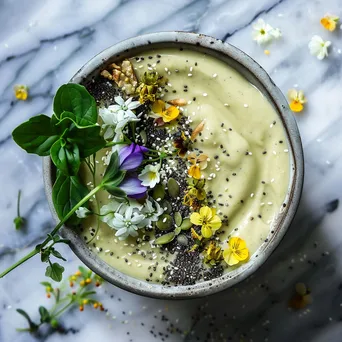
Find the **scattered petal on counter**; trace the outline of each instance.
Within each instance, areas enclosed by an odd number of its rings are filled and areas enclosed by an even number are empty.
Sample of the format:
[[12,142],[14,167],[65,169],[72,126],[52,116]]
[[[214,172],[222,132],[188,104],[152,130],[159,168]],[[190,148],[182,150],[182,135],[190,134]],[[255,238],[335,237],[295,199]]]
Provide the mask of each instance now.
[[334,15],[326,14],[320,21],[320,22],[324,28],[330,31],[334,31],[339,20],[339,17]]
[[288,92],[288,97],[290,101],[289,105],[291,110],[294,112],[300,112],[304,109],[304,105],[307,101],[302,90],[297,91],[296,89],[290,89]]
[[15,95],[16,99],[24,101],[26,101],[28,97],[28,87],[24,85],[15,85],[14,88]]
[[288,306],[291,308],[296,309],[296,310],[305,308],[308,305],[312,303],[312,299],[311,292],[304,283],[297,283],[295,286],[295,292],[289,301]]
[[259,45],[264,44],[270,42],[274,39],[279,39],[282,35],[281,31],[277,28],[274,28],[268,24],[262,19],[258,19],[257,23],[253,24],[253,40],[255,40]]
[[331,42],[329,41],[324,41],[320,36],[316,35],[312,37],[308,45],[309,49],[311,54],[317,57],[317,59],[321,60],[328,56],[328,48],[331,44]]

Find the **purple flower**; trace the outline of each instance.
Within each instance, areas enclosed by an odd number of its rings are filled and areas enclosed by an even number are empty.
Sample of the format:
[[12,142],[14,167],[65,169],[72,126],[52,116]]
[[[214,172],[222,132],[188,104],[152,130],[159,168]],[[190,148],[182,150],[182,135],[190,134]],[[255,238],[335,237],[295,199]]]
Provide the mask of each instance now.
[[131,171],[139,167],[143,159],[143,153],[147,152],[149,150],[148,149],[142,146],[132,143],[132,144],[124,147],[119,151],[120,167],[121,170]]
[[136,199],[144,197],[146,194],[147,187],[146,187],[140,184],[142,183],[138,178],[130,177],[126,177],[120,185],[120,189],[124,191],[127,195],[129,197],[136,198]]

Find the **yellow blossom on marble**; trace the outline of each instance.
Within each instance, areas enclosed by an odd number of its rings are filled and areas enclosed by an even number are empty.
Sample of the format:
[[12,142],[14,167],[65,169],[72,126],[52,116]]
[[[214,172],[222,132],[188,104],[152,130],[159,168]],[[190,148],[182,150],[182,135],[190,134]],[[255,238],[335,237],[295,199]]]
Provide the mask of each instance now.
[[178,108],[174,106],[171,106],[167,108],[165,102],[161,100],[157,100],[153,103],[152,107],[152,111],[162,117],[164,122],[169,122],[175,119],[179,116],[180,112]]
[[15,85],[14,88],[15,95],[16,99],[24,101],[27,100],[28,96],[28,87],[24,85]]
[[336,29],[336,26],[339,20],[339,18],[338,16],[326,14],[320,21],[320,22],[324,28],[332,32],[333,31]]
[[288,97],[290,101],[290,105],[289,103],[290,109],[294,112],[300,112],[304,109],[304,105],[307,101],[302,90],[297,91],[296,89],[290,89],[288,92]]
[[216,216],[216,209],[214,208],[209,208],[208,206],[205,206],[201,207],[199,212],[195,212],[191,214],[190,219],[191,223],[195,224],[196,225],[201,226],[201,233],[204,238],[209,238],[220,228],[222,224],[221,220],[217,214]]
[[223,257],[226,263],[230,266],[232,266],[238,264],[239,262],[247,260],[249,256],[249,251],[247,247],[246,242],[242,239],[238,237],[233,237],[229,239],[228,244],[228,248],[223,251]]
[[188,174],[192,177],[196,179],[200,179],[201,177],[201,170],[205,169],[207,166],[208,155],[202,154],[198,156],[193,152],[194,153],[190,153],[188,157],[188,161],[192,164],[189,169],[188,172]]

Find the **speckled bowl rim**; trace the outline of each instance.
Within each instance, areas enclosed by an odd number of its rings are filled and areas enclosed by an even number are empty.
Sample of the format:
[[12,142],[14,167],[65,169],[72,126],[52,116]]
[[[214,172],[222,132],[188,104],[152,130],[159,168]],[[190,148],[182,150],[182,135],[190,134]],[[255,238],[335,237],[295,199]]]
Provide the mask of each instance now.
[[[131,50],[143,49],[149,50],[160,45],[181,46],[203,51],[216,55],[220,58],[228,60],[230,64],[248,79],[252,79],[274,107],[283,123],[286,132],[291,164],[290,179],[286,202],[287,206],[282,208],[277,220],[277,225],[274,229],[275,233],[270,236],[268,242],[263,243],[256,253],[244,264],[221,277],[187,286],[165,286],[137,279],[122,273],[110,266],[89,249],[85,243],[74,230],[64,226],[61,231],[63,237],[69,239],[71,248],[84,264],[109,282],[126,290],[137,294],[156,298],[169,299],[186,299],[206,296],[224,290],[245,279],[257,270],[268,258],[282,239],[293,219],[299,204],[304,178],[304,163],[302,145],[296,122],[285,98],[262,67],[249,56],[237,48],[207,35],[185,32],[159,32],[139,36],[122,41],[96,55],[77,72],[70,82],[77,83],[83,83],[95,74],[103,64],[135,54]],[[58,221],[57,215],[53,206],[51,194],[54,174],[54,167],[49,157],[45,157],[43,163],[44,180],[46,193],[53,218]]]

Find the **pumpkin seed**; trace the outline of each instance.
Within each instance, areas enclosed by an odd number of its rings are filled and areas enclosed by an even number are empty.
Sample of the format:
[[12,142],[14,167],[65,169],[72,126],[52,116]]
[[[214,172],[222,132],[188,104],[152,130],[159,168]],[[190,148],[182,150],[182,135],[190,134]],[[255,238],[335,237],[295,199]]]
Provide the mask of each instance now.
[[167,214],[162,214],[164,215],[161,215],[156,224],[157,226],[160,230],[169,230],[172,225],[172,220],[171,216]]
[[161,245],[166,244],[174,240],[175,236],[175,234],[174,232],[170,232],[166,234],[162,236],[161,236],[155,240],[155,244]]
[[180,192],[180,188],[178,183],[174,178],[170,178],[168,181],[168,192],[171,197],[176,198],[179,194]]
[[175,235],[179,235],[181,231],[181,228],[180,227],[176,227],[174,231]]
[[147,142],[147,135],[145,130],[142,130],[140,133],[140,135],[142,139],[143,144],[146,144]]
[[193,224],[191,222],[189,218],[185,218],[180,226],[181,229],[183,230],[187,230],[191,228]]
[[158,199],[163,200],[165,196],[165,188],[163,184],[158,184],[154,187],[152,197],[156,200]]
[[178,226],[181,226],[183,220],[181,214],[179,212],[175,212],[174,215],[175,224]]
[[172,207],[170,203],[166,200],[163,200],[160,204],[161,208],[165,211],[163,212],[166,213],[170,214],[172,211]]
[[180,244],[185,246],[188,245],[188,238],[183,234],[181,234],[177,236],[177,242]]

